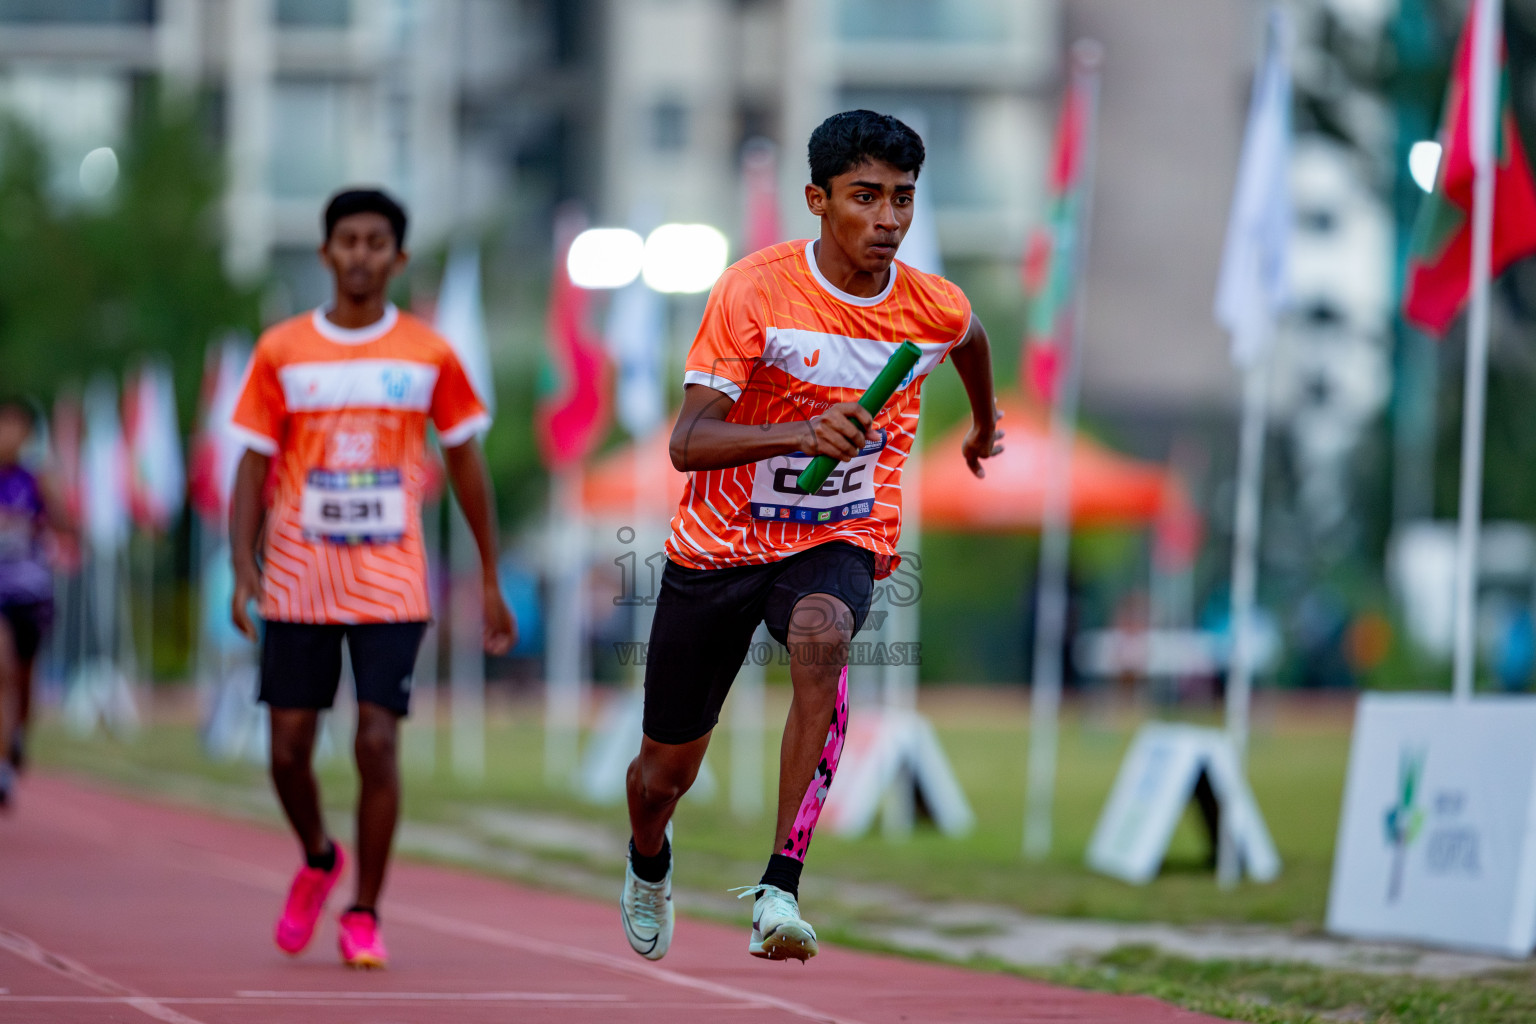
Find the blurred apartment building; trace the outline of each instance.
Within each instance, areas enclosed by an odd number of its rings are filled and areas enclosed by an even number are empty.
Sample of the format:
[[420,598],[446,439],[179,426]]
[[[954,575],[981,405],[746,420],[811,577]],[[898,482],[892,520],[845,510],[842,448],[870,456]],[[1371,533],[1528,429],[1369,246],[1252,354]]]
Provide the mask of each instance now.
[[[561,6],[480,0],[0,0],[0,105],[21,116],[44,134],[65,184],[85,151],[123,140],[135,93],[155,78],[208,97],[210,127],[226,157],[227,265],[245,278],[272,271],[305,301],[314,297],[313,260],[318,210],[327,195],[346,182],[379,182],[403,195],[413,211],[413,242],[430,246],[463,225],[489,216],[507,203],[519,160],[532,151],[535,164],[550,121],[580,101],[581,87],[560,74],[571,26]],[[518,73],[536,70],[542,84],[531,104],[545,118],[505,116],[510,105],[523,112],[531,101],[507,102]]]
[[[290,309],[321,299],[326,289],[312,258],[320,202],[342,182],[380,182],[401,194],[414,211],[413,244],[426,249],[458,233],[494,230],[513,245],[546,252],[550,213],[561,199],[581,199],[596,223],[625,224],[637,218],[702,221],[721,227],[741,255],[741,152],[748,139],[777,143],[784,233],[804,236],[815,229],[804,209],[805,139],[825,115],[857,105],[916,121],[930,149],[919,194],[934,205],[943,253],[954,264],[994,264],[998,281],[1010,281],[1029,229],[1043,214],[1043,187],[1068,41],[1090,35],[1105,44],[1100,142],[1087,312],[1085,382],[1089,411],[1132,423],[1219,421],[1235,407],[1238,386],[1210,310],[1261,20],[1255,0],[573,0],[0,0],[0,106],[26,118],[48,138],[64,187],[74,180],[85,152],[122,141],[136,92],[157,75],[208,97],[210,131],[227,158],[227,265],[239,275],[273,274]],[[1348,228],[1372,207],[1368,188],[1349,157],[1302,150],[1324,207],[1303,203],[1308,279],[1326,284],[1360,276],[1360,249]],[[1292,394],[1348,396],[1347,381],[1316,383],[1343,366],[1336,317],[1318,316]],[[1386,0],[1297,0],[1298,11],[1382,9]],[[1380,271],[1356,287],[1380,309]],[[1134,431],[1157,456],[1169,433]],[[1374,374],[1371,359],[1350,380]]]
[[919,183],[920,201],[934,202],[941,242],[946,255],[1016,260],[1029,222],[1038,214],[1045,162],[1049,149],[1062,46],[1058,0],[611,0],[607,7],[601,216],[622,222],[635,209],[654,204],[667,219],[710,220],[734,235],[741,211],[737,171],[744,142],[759,136],[777,143],[786,233],[804,236],[814,230],[804,206],[807,138],[821,119],[840,110],[864,106],[911,120],[925,138],[929,156]]
[[378,181],[402,193],[414,212],[418,247],[508,215],[539,224],[561,198],[583,199],[596,220],[622,224],[643,207],[659,218],[711,221],[736,238],[740,217],[739,159],[744,141],[761,135],[779,144],[786,231],[803,233],[804,144],[809,132],[827,113],[865,105],[918,120],[931,146],[923,186],[931,188],[944,248],[955,255],[1014,259],[1038,204],[1060,48],[1056,0],[0,0],[0,102],[44,132],[66,183],[88,150],[121,141],[135,92],[156,75],[211,96],[214,130],[228,160],[228,265],[238,274],[272,271],[302,294],[314,290],[310,265],[318,203],[341,182]]

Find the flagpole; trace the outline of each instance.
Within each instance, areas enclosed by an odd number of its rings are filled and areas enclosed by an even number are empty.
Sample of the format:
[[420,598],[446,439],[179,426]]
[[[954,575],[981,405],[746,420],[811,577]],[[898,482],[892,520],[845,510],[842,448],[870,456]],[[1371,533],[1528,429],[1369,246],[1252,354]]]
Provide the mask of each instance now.
[[457,507],[449,507],[444,525],[447,533],[450,622],[446,633],[449,645],[451,746],[450,763],[455,777],[472,782],[484,781],[486,769],[486,727],[485,674],[482,629],[484,610],[478,551],[464,511]]
[[550,581],[549,616],[546,640],[545,782],[565,788],[573,782],[578,765],[579,724],[582,700],[582,647],[585,637],[583,609],[584,523],[581,507],[583,469],[578,459],[552,472],[549,514],[549,541],[546,555]]
[[[1289,164],[1290,30],[1282,7],[1270,7],[1262,65],[1257,73],[1215,303],[1216,320],[1232,334],[1233,359],[1243,373],[1243,392],[1230,584],[1229,649],[1224,703],[1227,740],[1241,772],[1248,742],[1255,646],[1253,626],[1260,548],[1264,456],[1270,370],[1278,314],[1286,302],[1288,282],[1286,248],[1292,221],[1285,182]],[[1227,813],[1222,813],[1216,838],[1218,883],[1225,889],[1236,885],[1243,867]]]
[[1255,608],[1270,359],[1267,349],[1244,370],[1243,413],[1240,442],[1231,582],[1230,624],[1231,644],[1226,692],[1226,726],[1240,764],[1245,760],[1248,738],[1254,655],[1253,613]]
[[[1244,371],[1243,407],[1235,515],[1229,632],[1231,641],[1225,698],[1225,726],[1239,766],[1245,765],[1248,738],[1254,655],[1253,615],[1255,608],[1260,529],[1262,485],[1269,382],[1270,353],[1267,341]],[[1222,819],[1217,840],[1217,877],[1221,888],[1230,888],[1238,883],[1241,865],[1233,836]]]
[[1472,48],[1471,143],[1475,171],[1467,355],[1465,368],[1458,536],[1455,587],[1455,630],[1453,694],[1458,702],[1471,699],[1475,678],[1475,644],[1476,572],[1481,516],[1487,364],[1490,328],[1489,311],[1497,123],[1497,70],[1502,14],[1502,0],[1478,0]]
[[1048,855],[1051,846],[1052,816],[1062,683],[1062,650],[1066,635],[1068,565],[1070,538],[1070,492],[1071,460],[1082,368],[1081,340],[1085,307],[1087,255],[1091,226],[1099,78],[1103,48],[1094,40],[1080,40],[1071,48],[1071,89],[1080,96],[1084,111],[1081,146],[1083,193],[1080,219],[1076,227],[1073,276],[1074,305],[1069,333],[1065,379],[1052,411],[1050,471],[1047,480],[1038,571],[1036,623],[1030,709],[1030,736],[1027,773],[1024,853],[1037,861]]

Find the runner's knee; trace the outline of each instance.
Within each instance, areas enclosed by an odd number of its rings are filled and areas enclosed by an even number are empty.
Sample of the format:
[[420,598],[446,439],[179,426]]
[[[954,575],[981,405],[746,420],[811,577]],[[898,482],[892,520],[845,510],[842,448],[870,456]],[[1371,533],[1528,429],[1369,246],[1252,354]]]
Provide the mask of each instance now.
[[629,774],[632,786],[647,806],[662,807],[676,803],[689,789],[697,773],[697,766],[690,768],[685,765],[652,762],[648,763],[638,756],[631,764]]
[[853,634],[852,615],[842,602],[828,596],[817,594],[801,600],[796,606],[792,615],[788,637],[791,660],[791,680],[796,692],[830,697],[835,691],[840,674],[848,659],[848,646]]
[[295,737],[281,737],[274,733],[270,746],[270,769],[273,776],[280,778],[306,773],[310,770],[310,749],[308,744]]
[[821,643],[825,644],[848,643],[854,632],[853,615],[844,602],[828,594],[814,593],[801,598],[795,605],[790,615],[787,632],[791,643]]
[[371,771],[393,772],[397,754],[397,740],[394,731],[376,727],[368,728],[360,725],[355,740],[355,754],[360,770],[366,774]]

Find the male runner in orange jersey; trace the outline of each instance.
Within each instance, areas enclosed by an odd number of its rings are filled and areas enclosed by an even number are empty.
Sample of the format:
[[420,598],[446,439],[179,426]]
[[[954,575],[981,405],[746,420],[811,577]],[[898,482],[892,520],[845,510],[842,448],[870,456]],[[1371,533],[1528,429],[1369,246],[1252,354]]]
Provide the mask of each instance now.
[[[836,769],[847,727],[847,646],[869,610],[874,580],[889,575],[898,560],[902,468],[914,438],[922,381],[950,356],[969,397],[974,422],[961,451],[974,473],[984,475],[979,461],[1001,451],[987,335],[957,286],[894,260],[910,221],[924,148],[916,133],[895,118],[861,110],[834,115],[810,136],[807,206],[821,221],[820,238],[777,245],[748,256],[725,271],[713,289],[685,367],[685,398],[670,444],[673,463],[692,475],[673,523],[646,663],[644,737],[627,779],[632,836],[620,913],[631,948],[653,960],[665,955],[672,935],[670,822],[676,803],[695,780],[719,711],[760,620],[790,650],[793,693],[781,750],[777,828],[766,872],[747,892],[756,895],[749,952],[762,958],[806,960],[818,951],[815,930],[798,914],[798,882],[811,835]],[[856,401],[905,338],[922,348],[921,360],[878,416],[872,417]],[[841,464],[814,495],[800,494],[794,478],[818,453],[835,457]]]
[[[321,260],[334,277],[334,303],[271,327],[257,343],[232,421],[248,442],[232,494],[230,526],[236,584],[232,615],[248,638],[258,637],[247,604],[258,598],[263,620],[260,697],[271,709],[271,775],[284,810],[302,845],[305,863],[297,873],[276,930],[277,945],[292,955],[306,947],[344,864],[341,849],[326,834],[311,763],[319,711],[331,705],[339,682],[342,638],[347,639],[357,691],[355,754],[361,781],[357,818],[357,882],[354,902],[339,920],[339,946],[349,967],[383,967],[388,960],[376,913],[397,818],[400,790],[396,754],[399,719],[408,711],[409,687],[419,645],[431,613],[419,511],[426,474],[425,427],[429,416],[437,429],[450,479],[478,545],[482,568],[485,648],[498,655],[511,647],[517,629],[496,580],[496,539],[491,489],[476,436],[490,422],[451,346],[424,323],[387,302],[388,282],[405,267],[406,213],[393,199],[374,190],[337,193],[325,209]],[[275,467],[275,492],[266,511],[261,567],[255,555],[266,479]]]

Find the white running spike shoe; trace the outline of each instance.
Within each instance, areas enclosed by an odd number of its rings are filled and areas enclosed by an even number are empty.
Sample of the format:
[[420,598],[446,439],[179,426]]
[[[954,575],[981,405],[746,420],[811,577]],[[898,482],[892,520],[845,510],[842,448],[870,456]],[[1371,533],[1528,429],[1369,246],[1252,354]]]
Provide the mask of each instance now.
[[[649,960],[659,960],[667,953],[673,933],[675,916],[671,889],[672,869],[671,862],[663,881],[654,883],[645,881],[635,875],[628,854],[626,854],[626,874],[620,902],[621,916],[626,937],[633,950]],[[666,827],[667,839],[670,845],[673,830],[670,821]]]
[[751,894],[757,895],[753,907],[753,926],[749,947],[750,955],[773,960],[797,959],[804,962],[818,953],[818,941],[813,927],[801,918],[796,897],[772,885],[759,884],[742,888],[738,899]]

